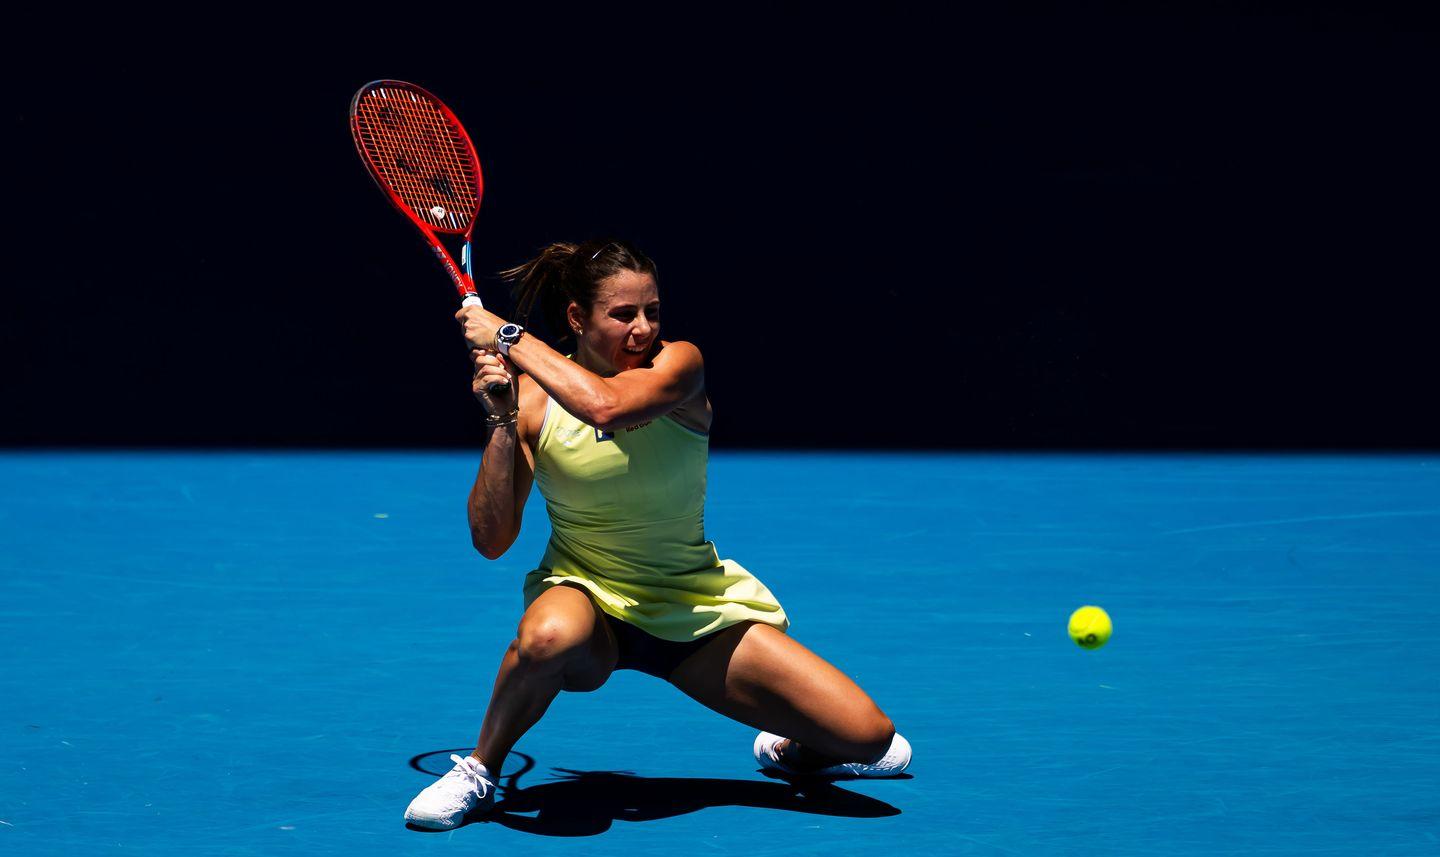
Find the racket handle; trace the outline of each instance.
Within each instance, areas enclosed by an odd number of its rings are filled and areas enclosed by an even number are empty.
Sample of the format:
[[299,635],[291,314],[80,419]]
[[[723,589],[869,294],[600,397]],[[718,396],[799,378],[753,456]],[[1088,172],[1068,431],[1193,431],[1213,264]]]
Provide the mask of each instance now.
[[[462,300],[462,306],[473,306],[484,307],[478,295],[472,294],[468,294]],[[487,390],[491,395],[507,390],[511,385],[507,382],[497,382],[487,386]]]

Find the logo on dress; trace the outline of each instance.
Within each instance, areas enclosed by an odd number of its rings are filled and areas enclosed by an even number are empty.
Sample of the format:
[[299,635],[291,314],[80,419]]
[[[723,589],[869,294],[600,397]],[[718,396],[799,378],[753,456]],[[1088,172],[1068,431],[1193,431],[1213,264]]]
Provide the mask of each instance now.
[[[595,428],[596,442],[613,441],[615,436],[615,432],[605,432]],[[626,432],[635,431],[649,425],[653,420],[633,425],[625,428]]]
[[563,426],[557,428],[555,432],[557,438],[562,445],[568,448],[573,448],[574,443],[583,433],[583,427],[576,427],[572,428]]

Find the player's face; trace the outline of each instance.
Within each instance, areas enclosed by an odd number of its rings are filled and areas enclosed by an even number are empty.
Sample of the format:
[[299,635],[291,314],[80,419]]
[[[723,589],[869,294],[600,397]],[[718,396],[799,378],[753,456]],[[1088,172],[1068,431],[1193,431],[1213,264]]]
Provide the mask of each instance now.
[[579,322],[581,331],[578,337],[581,347],[604,368],[618,372],[644,365],[660,333],[658,288],[653,276],[626,270],[618,273],[601,282],[590,313],[584,318],[572,304],[572,323]]

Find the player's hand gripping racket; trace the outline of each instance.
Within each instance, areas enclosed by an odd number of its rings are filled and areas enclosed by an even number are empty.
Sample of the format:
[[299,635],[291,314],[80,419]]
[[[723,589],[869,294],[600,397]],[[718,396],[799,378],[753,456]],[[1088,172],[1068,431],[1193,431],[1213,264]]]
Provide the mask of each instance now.
[[[482,306],[473,283],[471,241],[483,191],[483,178],[474,146],[455,114],[433,95],[415,84],[393,80],[379,80],[366,84],[354,95],[350,110],[350,125],[356,148],[369,173],[389,201],[417,227],[449,275],[465,305]],[[439,235],[463,236],[460,268],[441,242]],[[505,391],[509,383],[498,382],[489,386],[490,393]]]

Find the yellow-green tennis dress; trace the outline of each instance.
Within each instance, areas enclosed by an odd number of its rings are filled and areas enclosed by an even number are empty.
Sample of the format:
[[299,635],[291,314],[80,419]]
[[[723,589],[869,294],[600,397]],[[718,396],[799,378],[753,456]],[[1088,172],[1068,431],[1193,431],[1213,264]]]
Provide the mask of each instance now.
[[789,620],[769,589],[737,562],[720,560],[713,544],[705,539],[703,523],[709,436],[683,427],[668,416],[612,433],[602,433],[570,414],[552,399],[548,405],[535,455],[535,481],[546,503],[553,531],[539,569],[527,575],[524,591],[526,606],[552,585],[569,582],[586,587],[602,610],[657,637],[673,641],[688,641],[750,619],[785,630]]

